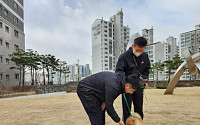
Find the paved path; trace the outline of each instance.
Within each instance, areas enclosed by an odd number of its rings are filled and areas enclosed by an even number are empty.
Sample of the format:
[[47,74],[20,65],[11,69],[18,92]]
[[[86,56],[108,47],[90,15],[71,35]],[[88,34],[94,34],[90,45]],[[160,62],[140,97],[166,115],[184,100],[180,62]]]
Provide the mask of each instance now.
[[0,99],[0,101],[8,100],[17,99],[31,98],[37,98],[44,97],[55,96],[68,95],[73,95],[77,93],[73,93],[59,92],[55,92],[57,93],[53,93],[39,94],[34,95],[20,96],[16,97],[4,98]]
[[[16,97],[4,98],[0,99],[0,101],[8,100],[17,99],[32,98],[36,98],[45,97],[54,96],[69,95],[74,95],[77,93],[73,93],[59,92],[54,92],[56,93],[52,93],[40,94],[33,95],[21,96]],[[174,89],[187,89],[200,88],[200,87],[178,87],[176,88]],[[159,89],[148,89],[151,90],[161,90]]]

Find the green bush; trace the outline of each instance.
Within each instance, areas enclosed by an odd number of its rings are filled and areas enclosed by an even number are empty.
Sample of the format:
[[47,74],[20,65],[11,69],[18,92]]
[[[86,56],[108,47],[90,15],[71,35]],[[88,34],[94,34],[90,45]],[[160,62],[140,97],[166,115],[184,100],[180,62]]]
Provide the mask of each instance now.
[[159,89],[166,89],[167,87],[167,85],[156,85],[156,88]]

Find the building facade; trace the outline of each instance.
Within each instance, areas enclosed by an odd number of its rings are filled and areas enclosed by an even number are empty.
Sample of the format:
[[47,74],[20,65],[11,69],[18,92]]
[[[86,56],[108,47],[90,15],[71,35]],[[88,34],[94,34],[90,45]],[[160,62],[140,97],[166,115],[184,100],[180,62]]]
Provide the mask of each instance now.
[[[194,54],[200,52],[200,25],[196,25],[195,28],[195,30],[190,31],[182,33],[181,33],[179,37],[180,37],[179,49],[179,53],[181,58],[184,59],[183,52],[182,54],[182,49],[185,49],[183,48],[188,47],[191,51]],[[198,74],[190,77],[190,74],[187,68],[186,70],[181,77],[181,80],[186,80],[193,79],[191,80],[200,79],[200,75]]]
[[130,33],[130,29],[128,26],[124,26],[123,23],[123,11],[121,10],[115,15],[111,16],[109,21],[103,20],[103,18],[101,19],[96,19],[92,25],[92,68],[93,74],[102,71],[115,71],[115,67],[118,59],[121,53],[122,53],[126,50],[129,39]]
[[86,77],[91,75],[91,72],[89,64],[81,65],[77,66],[79,65],[75,64],[73,65],[69,65],[69,69],[70,73],[69,72],[69,77],[67,77],[67,81],[78,81],[79,79],[79,81]]
[[166,40],[166,42],[164,44],[164,60],[172,60],[174,56],[178,54],[179,56],[179,48],[177,44],[177,39],[172,36],[169,36]]
[[0,89],[3,85],[3,87],[9,87],[18,85],[19,81],[19,71],[17,70],[10,70],[10,67],[15,66],[14,62],[11,61],[9,55],[10,54],[11,54],[19,48],[24,50],[25,48],[25,43],[24,24],[24,11],[23,0],[0,0]]
[[142,36],[147,39],[147,43],[150,44],[154,43],[153,42],[153,25],[151,29],[143,29],[142,32]]
[[[157,62],[161,62],[161,64],[164,60],[164,42],[162,41],[163,42],[158,42],[150,44],[147,45],[145,49],[145,52],[147,52],[149,57],[151,67],[154,67],[154,64]],[[149,80],[152,81],[156,79],[157,77],[155,73],[150,73],[149,76]],[[158,80],[164,80],[164,76],[162,71],[161,73],[159,70],[158,75]]]

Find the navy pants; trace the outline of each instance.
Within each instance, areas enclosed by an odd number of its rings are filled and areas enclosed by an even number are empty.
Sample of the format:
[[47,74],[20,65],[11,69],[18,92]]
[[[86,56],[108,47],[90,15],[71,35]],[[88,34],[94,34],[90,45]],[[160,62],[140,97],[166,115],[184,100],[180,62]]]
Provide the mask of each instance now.
[[86,112],[90,120],[91,124],[92,125],[105,125],[105,110],[102,111],[101,106],[102,102],[101,102],[97,99],[92,91],[89,91],[85,92],[80,90],[82,89],[78,87],[77,90],[78,97],[79,97]]
[[[133,101],[134,108],[134,112],[137,112],[142,118],[143,120],[143,90],[142,88],[137,90],[132,94],[125,94],[130,110],[131,110],[131,105]],[[123,114],[122,118],[125,124],[126,120],[130,115],[127,105],[123,96],[122,94],[122,98]]]

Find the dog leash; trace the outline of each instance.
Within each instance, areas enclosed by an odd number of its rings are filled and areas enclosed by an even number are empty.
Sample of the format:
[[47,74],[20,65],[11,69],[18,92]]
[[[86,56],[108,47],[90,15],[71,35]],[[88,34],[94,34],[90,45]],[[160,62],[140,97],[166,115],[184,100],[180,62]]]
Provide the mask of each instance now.
[[140,87],[143,88],[143,93],[147,102],[147,103],[144,102],[145,105],[148,105],[148,100],[146,95],[144,91],[145,87],[145,86]]
[[126,103],[131,117],[132,117],[131,111],[128,104],[125,94],[123,93],[124,98]]
[[[131,111],[128,104],[125,94],[123,92],[123,96],[125,100],[127,106],[131,117],[132,117]],[[144,92],[145,86],[140,87],[143,88],[143,93],[145,97],[145,98],[147,101],[147,103],[144,102],[144,104],[148,105],[148,100],[146,94]]]

